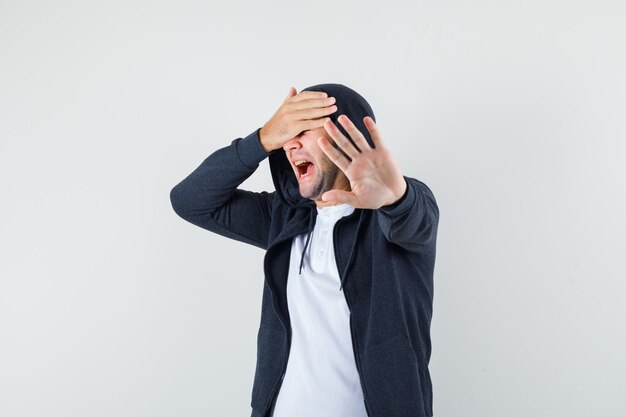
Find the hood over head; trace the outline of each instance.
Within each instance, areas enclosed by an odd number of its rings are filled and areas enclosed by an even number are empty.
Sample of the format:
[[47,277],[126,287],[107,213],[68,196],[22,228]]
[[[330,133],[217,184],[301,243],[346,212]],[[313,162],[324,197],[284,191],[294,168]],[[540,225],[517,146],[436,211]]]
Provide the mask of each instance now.
[[[349,135],[337,119],[339,115],[343,114],[347,116],[364,136],[369,144],[373,146],[372,140],[363,120],[364,116],[369,116],[376,121],[372,108],[366,100],[358,93],[345,85],[332,83],[314,85],[306,88],[301,91],[319,91],[327,93],[329,97],[335,97],[337,110],[328,116],[346,138],[351,139]],[[313,200],[305,198],[300,195],[298,183],[292,168],[283,149],[277,149],[269,155],[269,163],[272,177],[278,196],[287,204],[294,207],[316,207]]]
[[[269,154],[269,163],[272,177],[277,194],[287,205],[295,207],[309,208],[309,221],[306,241],[301,256],[299,270],[301,274],[304,263],[304,258],[315,222],[317,212],[315,201],[302,197],[299,191],[297,179],[283,149],[278,149]],[[328,116],[339,130],[348,140],[352,141],[350,136],[336,118],[342,114],[346,115],[363,135],[369,144],[374,147],[370,134],[363,121],[364,116],[369,116],[376,121],[372,108],[366,100],[358,93],[345,85],[332,83],[314,85],[306,88],[301,91],[317,91],[326,92],[329,97],[335,97],[337,110]],[[342,289],[348,269],[352,261],[356,248],[358,236],[354,241],[349,259],[341,278],[340,290]],[[363,218],[363,211],[359,216],[359,227]]]

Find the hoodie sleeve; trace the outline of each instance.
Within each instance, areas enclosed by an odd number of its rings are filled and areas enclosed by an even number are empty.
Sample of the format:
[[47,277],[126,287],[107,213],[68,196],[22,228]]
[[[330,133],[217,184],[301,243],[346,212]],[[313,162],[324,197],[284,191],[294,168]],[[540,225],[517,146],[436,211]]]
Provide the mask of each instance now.
[[212,153],[192,172],[170,191],[170,199],[173,209],[180,217],[197,226],[230,238],[262,248],[267,249],[272,204],[275,192],[254,192],[236,188],[258,168],[259,163],[269,155],[261,146],[257,130],[245,137],[233,140],[231,144]]
[[377,212],[378,221],[383,233],[388,241],[395,243],[408,250],[416,252],[423,251],[425,247],[435,248],[439,216],[439,210],[435,199],[430,189],[421,181],[405,176],[407,187],[405,194],[398,201],[393,204],[379,208]]

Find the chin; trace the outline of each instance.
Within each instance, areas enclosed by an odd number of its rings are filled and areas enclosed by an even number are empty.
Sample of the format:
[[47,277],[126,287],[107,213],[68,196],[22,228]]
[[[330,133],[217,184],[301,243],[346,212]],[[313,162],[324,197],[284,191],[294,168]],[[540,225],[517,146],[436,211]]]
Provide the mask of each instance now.
[[338,168],[335,167],[335,169],[331,169],[330,172],[324,172],[324,173],[317,171],[306,177],[299,185],[299,191],[301,196],[308,199],[320,201],[323,193],[333,188],[333,185],[337,177]]
[[310,199],[313,200],[321,200],[321,195],[326,191],[324,190],[317,190],[319,187],[308,185],[310,186],[303,186],[301,185],[299,189],[300,195],[304,198]]
[[300,195],[304,198],[308,199],[315,200],[319,199],[319,195],[312,195],[312,193],[311,192],[307,190],[307,191],[300,190]]

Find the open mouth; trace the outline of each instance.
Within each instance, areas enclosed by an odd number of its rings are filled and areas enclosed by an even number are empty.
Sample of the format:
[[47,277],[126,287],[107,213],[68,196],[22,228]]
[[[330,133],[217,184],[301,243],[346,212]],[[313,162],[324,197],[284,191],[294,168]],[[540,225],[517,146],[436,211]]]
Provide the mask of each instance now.
[[308,176],[314,171],[315,167],[313,163],[309,161],[305,160],[298,160],[294,162],[297,172],[297,177],[298,181],[302,180]]

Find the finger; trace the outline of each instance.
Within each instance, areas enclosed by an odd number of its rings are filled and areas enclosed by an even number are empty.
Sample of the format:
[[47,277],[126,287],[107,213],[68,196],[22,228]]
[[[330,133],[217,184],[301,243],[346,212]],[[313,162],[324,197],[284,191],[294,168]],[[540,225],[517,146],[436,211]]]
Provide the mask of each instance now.
[[325,129],[331,137],[344,153],[351,159],[353,159],[359,155],[360,150],[353,145],[350,140],[345,137],[334,124],[331,120],[330,122],[325,122],[324,127]]
[[322,127],[327,120],[330,120],[330,118],[326,117],[322,118],[318,118],[314,119],[303,120],[299,126],[299,127],[301,131],[308,130],[316,129],[317,128]]
[[330,144],[330,143],[325,137],[318,138],[318,143],[323,152],[327,155],[330,160],[345,173],[348,167],[350,162],[340,151]]
[[342,114],[338,118],[338,120],[350,136],[355,146],[362,151],[370,150],[371,147],[364,136],[347,116]]
[[329,190],[321,195],[323,201],[331,202],[346,203],[354,207],[358,207],[359,203],[358,202],[358,198],[351,192],[339,190]]
[[313,98],[302,100],[295,102],[291,102],[290,106],[292,110],[299,110],[313,108],[320,108],[328,106],[335,104],[336,99],[333,97],[324,97],[320,98]]
[[335,105],[325,107],[317,108],[311,108],[300,110],[296,113],[295,118],[299,120],[313,119],[321,117],[327,116],[337,111],[337,106]]
[[295,96],[291,99],[291,100],[295,102],[307,99],[316,98],[325,98],[328,96],[327,93],[323,92],[315,91],[302,91]]
[[385,144],[379,131],[374,121],[369,115],[363,118],[364,123],[370,134],[374,147],[380,146],[381,147],[385,147]]
[[294,87],[290,87],[288,95],[285,98],[283,102],[285,102],[290,98],[296,95],[297,93],[296,89]]

